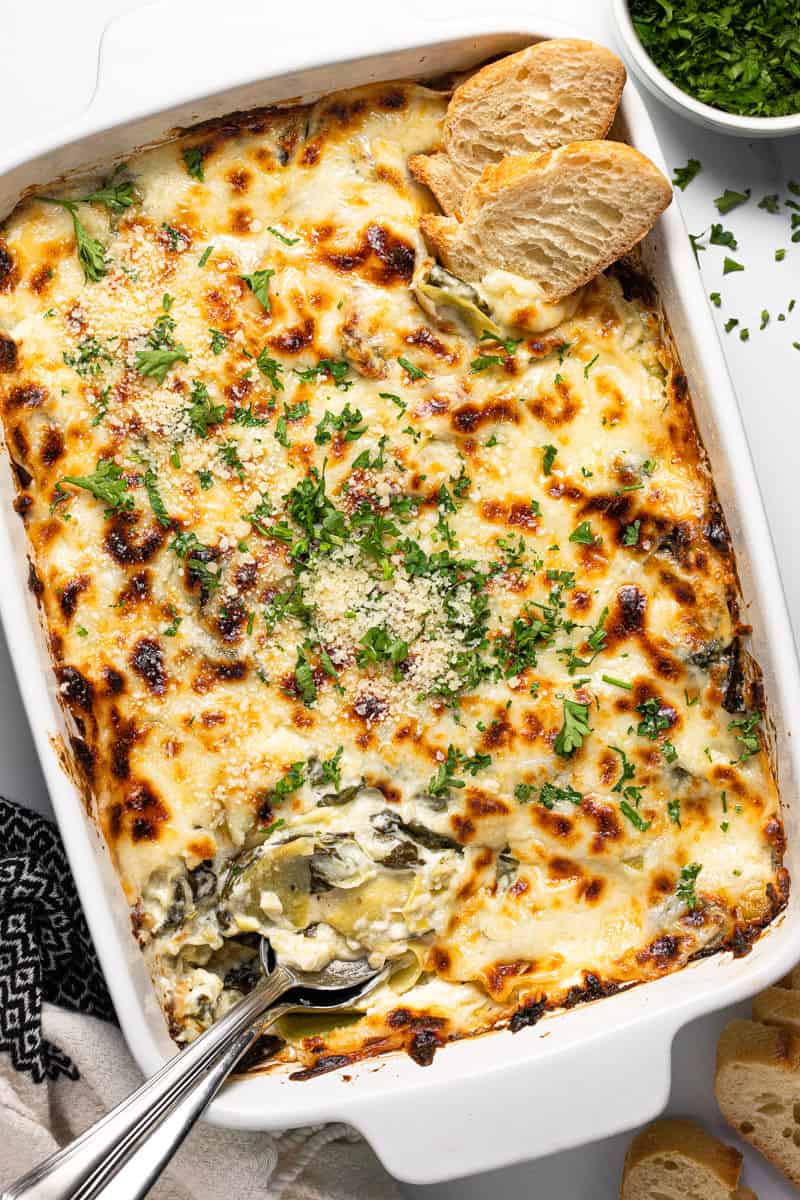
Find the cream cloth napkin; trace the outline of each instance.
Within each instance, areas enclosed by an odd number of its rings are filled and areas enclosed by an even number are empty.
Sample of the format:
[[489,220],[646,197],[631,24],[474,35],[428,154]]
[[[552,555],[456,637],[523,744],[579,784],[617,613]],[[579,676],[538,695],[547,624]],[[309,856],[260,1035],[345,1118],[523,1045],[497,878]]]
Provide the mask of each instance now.
[[[308,1128],[276,1134],[231,1132],[200,1124],[193,1130],[150,1195],[155,1200],[258,1200],[400,1200],[401,1192],[364,1141],[345,1124]],[[0,1186],[7,1185],[58,1148],[65,1145],[138,1086],[142,1079],[117,1028],[107,1022],[45,1004],[43,1010],[44,1035],[66,1052],[81,1072],[78,1081],[63,1076],[35,1084],[28,1073],[14,1070],[7,1055],[0,1055]]]

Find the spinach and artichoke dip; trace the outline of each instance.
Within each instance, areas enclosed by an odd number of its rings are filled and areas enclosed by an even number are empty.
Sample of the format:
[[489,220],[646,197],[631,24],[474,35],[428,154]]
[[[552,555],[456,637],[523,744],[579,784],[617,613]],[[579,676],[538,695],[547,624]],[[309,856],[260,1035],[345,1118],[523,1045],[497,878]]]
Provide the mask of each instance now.
[[133,924],[174,1038],[188,1042],[255,984],[261,934],[286,963],[318,969],[335,957],[398,961],[403,968],[356,1012],[319,1027],[285,1026],[277,1061],[295,1061],[298,1076],[399,1047],[426,1063],[438,1044],[495,1027],[523,1028],[543,1013],[678,969],[694,956],[728,948],[742,952],[787,899],[778,798],[767,755],[759,679],[743,645],[734,560],[681,375],[647,284],[620,264],[557,307],[545,308],[532,285],[501,272],[472,288],[428,258],[417,223],[434,201],[407,173],[407,156],[438,146],[447,95],[405,82],[345,92],[308,106],[240,113],[135,156],[109,174],[26,199],[0,229],[0,405],[30,549],[31,573],[72,735],[72,754],[132,908]]

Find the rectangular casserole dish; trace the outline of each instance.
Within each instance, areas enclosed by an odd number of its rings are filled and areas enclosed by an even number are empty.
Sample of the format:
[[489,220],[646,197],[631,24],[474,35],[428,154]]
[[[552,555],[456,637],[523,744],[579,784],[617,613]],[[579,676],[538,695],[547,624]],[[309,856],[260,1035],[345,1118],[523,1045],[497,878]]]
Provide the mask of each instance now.
[[[367,1061],[340,1075],[322,1076],[300,1086],[277,1073],[235,1082],[217,1101],[209,1114],[215,1123],[240,1128],[275,1128],[336,1119],[350,1122],[365,1134],[389,1169],[400,1178],[425,1183],[529,1158],[606,1135],[650,1117],[664,1104],[669,1086],[669,1048],[676,1029],[693,1017],[741,998],[773,980],[794,963],[797,910],[793,894],[788,908],[744,960],[721,956],[694,964],[675,975],[544,1022],[513,1040],[507,1032],[450,1046],[425,1073],[404,1057]],[[368,30],[361,19],[329,28],[321,11],[312,24],[324,55],[303,35],[287,32],[269,51],[271,74],[266,78],[254,50],[276,30],[231,18],[225,37],[251,50],[252,76],[239,55],[231,68],[218,49],[207,79],[177,83],[185,69],[199,72],[203,54],[188,54],[170,82],[171,105],[139,101],[141,61],[157,33],[161,45],[181,42],[180,7],[135,14],[114,26],[104,41],[102,86],[62,147],[30,147],[1,169],[0,214],[5,215],[25,191],[68,172],[90,168],[167,137],[172,129],[250,105],[318,94],[379,79],[432,76],[476,63],[542,37],[572,32],[509,10],[489,17],[427,18],[405,15],[400,29]],[[697,418],[737,553],[754,652],[763,669],[768,705],[776,721],[775,744],[789,845],[786,865],[795,873],[794,752],[785,714],[795,710],[798,695],[796,658],[771,545],[735,402],[679,216],[673,208],[644,245],[644,261],[658,288],[691,387]],[[128,911],[102,843],[61,769],[57,735],[64,730],[53,677],[26,580],[24,535],[11,506],[10,478],[4,471],[0,536],[10,570],[1,608],[23,696],[85,909],[126,1037],[143,1070],[152,1072],[173,1050],[130,928]],[[642,105],[629,86],[620,113],[618,133],[660,164],[661,155]],[[531,1093],[547,1101],[528,1116]]]

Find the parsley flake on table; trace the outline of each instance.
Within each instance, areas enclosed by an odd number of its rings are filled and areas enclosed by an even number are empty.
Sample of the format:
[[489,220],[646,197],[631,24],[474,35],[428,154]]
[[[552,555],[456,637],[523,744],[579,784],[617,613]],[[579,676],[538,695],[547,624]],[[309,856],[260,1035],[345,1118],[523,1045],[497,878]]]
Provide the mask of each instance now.
[[726,255],[723,265],[723,275],[727,275],[735,272],[744,271],[745,267],[737,261]]
[[698,159],[690,158],[684,167],[675,167],[673,176],[672,183],[683,191],[688,185],[697,175],[702,170],[702,166]]
[[719,213],[724,215],[736,208],[747,202],[750,196],[750,188],[743,192],[737,192],[726,188],[722,194],[714,199],[714,203]]

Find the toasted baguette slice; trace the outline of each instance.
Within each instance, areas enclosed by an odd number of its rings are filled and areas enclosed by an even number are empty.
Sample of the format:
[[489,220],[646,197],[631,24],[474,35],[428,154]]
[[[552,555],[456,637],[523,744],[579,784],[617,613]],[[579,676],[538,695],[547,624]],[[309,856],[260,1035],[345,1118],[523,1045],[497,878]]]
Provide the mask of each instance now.
[[505,159],[497,166],[487,167],[478,182],[467,191],[463,207],[463,220],[432,214],[423,215],[419,224],[432,253],[457,277],[473,283],[489,270],[498,267],[539,283],[546,302],[562,299],[629,250],[644,236],[671,200],[671,184],[645,156],[623,143],[604,141],[575,142],[537,157],[523,156]]
[[484,167],[513,154],[537,154],[573,141],[604,138],[612,124],[626,78],[625,68],[617,56],[604,47],[579,39],[549,39],[510,55],[477,71],[455,90],[449,104],[443,130],[444,154],[413,156],[408,163],[414,176],[430,188],[444,212],[456,212],[467,188],[478,179]]
[[737,1150],[720,1142],[691,1120],[679,1118],[666,1118],[657,1121],[639,1133],[633,1140],[626,1155],[620,1192],[621,1200],[703,1200],[734,1200],[742,1195],[737,1190],[743,1157]]
[[752,1019],[757,1022],[780,1027],[800,1036],[800,992],[781,987],[771,987],[754,997],[752,1004]]
[[730,1022],[723,1031],[718,1042],[715,1088],[718,1103],[725,1118],[737,1132],[763,1154],[795,1184],[800,1184],[800,1038],[785,1029],[738,1019]]
[[787,988],[800,990],[800,965],[798,965],[786,976],[781,979],[777,985],[783,988]]

